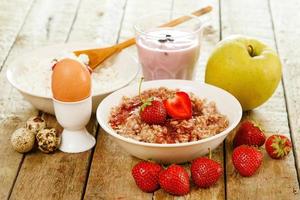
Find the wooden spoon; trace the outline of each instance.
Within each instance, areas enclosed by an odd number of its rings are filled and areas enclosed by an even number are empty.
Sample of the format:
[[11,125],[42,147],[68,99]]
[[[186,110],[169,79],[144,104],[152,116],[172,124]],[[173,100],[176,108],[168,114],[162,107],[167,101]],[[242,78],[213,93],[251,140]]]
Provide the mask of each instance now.
[[[84,54],[88,55],[89,59],[89,64],[90,68],[94,69],[105,60],[117,52],[121,51],[123,49],[135,44],[135,38],[132,38],[128,40],[110,47],[102,48],[91,49],[74,51],[73,53],[77,56],[81,55],[79,54]],[[181,17],[173,20],[167,23],[160,26],[161,27],[172,27],[182,23],[192,18],[189,16],[183,16]],[[203,8],[192,13],[192,15],[199,16],[203,15],[211,11],[213,7],[209,6],[208,6]]]

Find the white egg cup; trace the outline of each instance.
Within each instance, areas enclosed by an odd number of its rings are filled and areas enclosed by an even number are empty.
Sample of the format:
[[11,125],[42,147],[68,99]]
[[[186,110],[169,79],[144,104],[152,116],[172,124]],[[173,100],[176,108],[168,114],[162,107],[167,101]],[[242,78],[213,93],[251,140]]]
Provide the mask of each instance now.
[[75,102],[65,102],[59,101],[53,98],[54,109],[56,118],[59,123],[64,129],[62,133],[62,137],[61,144],[59,148],[62,151],[68,153],[77,153],[86,151],[94,147],[96,141],[94,137],[86,130],[85,126],[89,121],[91,116],[92,110],[92,99],[90,95],[89,97],[83,100]]

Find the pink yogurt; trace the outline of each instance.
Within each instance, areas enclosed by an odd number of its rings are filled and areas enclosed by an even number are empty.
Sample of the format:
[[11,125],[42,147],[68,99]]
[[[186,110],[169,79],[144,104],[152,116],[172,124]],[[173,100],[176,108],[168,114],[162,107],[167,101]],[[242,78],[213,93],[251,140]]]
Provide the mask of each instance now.
[[143,71],[143,75],[145,80],[168,79],[192,79],[195,66],[199,56],[199,36],[196,34],[191,34],[191,33],[179,30],[165,29],[157,29],[137,36],[136,41],[138,52],[139,60],[142,66]]

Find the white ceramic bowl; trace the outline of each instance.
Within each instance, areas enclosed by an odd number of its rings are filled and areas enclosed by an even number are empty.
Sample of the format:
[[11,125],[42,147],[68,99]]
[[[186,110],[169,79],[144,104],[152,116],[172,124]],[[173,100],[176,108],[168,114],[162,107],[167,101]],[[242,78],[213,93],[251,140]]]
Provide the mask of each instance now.
[[[47,46],[39,49],[31,50],[24,51],[25,53],[17,57],[14,61],[10,63],[6,73],[8,81],[22,94],[24,98],[28,101],[36,108],[45,112],[49,113],[54,114],[54,111],[52,99],[52,94],[39,93],[30,91],[30,87],[34,87],[32,84],[43,87],[38,81],[34,82],[26,83],[21,83],[19,77],[24,75],[24,65],[29,65],[34,69],[38,67],[49,67],[44,65],[49,62],[54,58],[55,58],[63,52],[70,52],[74,50],[92,48],[99,48],[99,46],[95,46],[95,44],[75,43],[65,43],[67,44],[62,44]],[[104,65],[109,65],[121,75],[123,81],[115,82],[117,83],[111,82],[109,88],[105,90],[94,93],[92,95],[93,112],[95,112],[98,106],[102,99],[112,92],[129,84],[136,76],[139,70],[139,65],[137,61],[125,50],[109,59]],[[41,60],[41,62],[35,65],[31,64],[33,60]]]
[[214,86],[194,81],[182,80],[158,80],[154,81],[144,82],[142,86],[142,90],[153,88],[157,88],[163,86],[171,89],[175,89],[177,88],[183,91],[192,92],[200,98],[206,98],[207,100],[216,102],[217,108],[219,112],[227,116],[229,120],[229,127],[221,133],[211,137],[197,141],[185,143],[171,144],[160,144],[140,142],[130,138],[127,138],[118,134],[112,129],[108,123],[108,121],[112,107],[119,105],[120,101],[123,96],[129,96],[129,97],[138,95],[138,86],[134,85],[128,86],[113,93],[106,97],[100,104],[97,110],[97,119],[102,128],[113,137],[116,142],[125,150],[133,156],[146,160],[151,159],[163,163],[180,163],[189,161],[208,153],[208,149],[215,149],[237,125],[240,121],[242,116],[242,109],[238,100],[229,93],[221,89]]

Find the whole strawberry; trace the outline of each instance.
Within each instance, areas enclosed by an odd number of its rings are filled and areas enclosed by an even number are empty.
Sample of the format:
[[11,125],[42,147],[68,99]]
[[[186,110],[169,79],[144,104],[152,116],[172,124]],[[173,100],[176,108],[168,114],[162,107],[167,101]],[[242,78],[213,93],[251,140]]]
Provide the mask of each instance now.
[[201,157],[192,161],[191,169],[191,173],[192,179],[197,186],[201,188],[207,188],[213,185],[218,181],[221,176],[223,172],[221,165],[217,162],[209,158],[205,157]]
[[140,114],[141,120],[148,124],[161,124],[165,122],[167,115],[167,113],[163,103],[160,101],[148,99],[141,107]]
[[233,141],[234,148],[235,147],[242,145],[256,146],[259,147],[263,145],[266,139],[266,138],[262,130],[256,125],[251,121],[247,120],[243,122],[242,122],[237,132]]
[[286,136],[280,135],[271,135],[267,140],[265,144],[265,148],[270,157],[274,159],[280,159],[288,155],[291,150],[292,146],[291,142]]
[[162,189],[163,189],[167,192],[173,195],[182,196],[180,195],[185,195],[190,191],[190,187],[189,176],[185,169],[179,165],[173,164],[166,169],[161,172],[159,176],[159,183]]
[[153,192],[159,188],[159,173],[164,169],[158,164],[150,162],[142,161],[135,165],[132,169],[132,175],[137,185],[142,191],[147,192]]
[[263,155],[257,148],[250,146],[244,145],[242,145],[234,149],[232,156],[232,161],[235,168],[239,173],[239,174],[243,176],[248,177],[252,176],[258,169],[261,165],[262,163]]
[[141,90],[142,83],[144,79],[143,77],[142,77],[139,84],[139,94],[141,102],[143,103],[140,109],[140,116],[142,121],[148,124],[161,124],[165,122],[167,116],[167,112],[163,102],[156,100],[155,100],[152,98],[151,97],[146,100],[142,99]]

